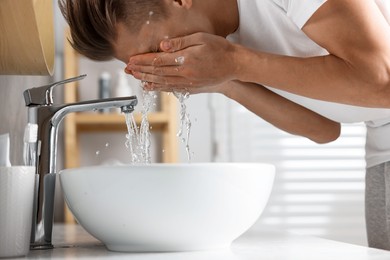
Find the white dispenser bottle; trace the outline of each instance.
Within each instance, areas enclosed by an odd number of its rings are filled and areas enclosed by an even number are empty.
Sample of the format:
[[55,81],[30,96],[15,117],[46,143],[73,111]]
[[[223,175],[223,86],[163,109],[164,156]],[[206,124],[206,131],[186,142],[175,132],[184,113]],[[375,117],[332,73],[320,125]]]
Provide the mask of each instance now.
[[117,84],[115,88],[115,96],[117,97],[121,97],[132,96],[133,94],[133,92],[127,78],[127,75],[122,71],[118,71],[118,80]]
[[[129,84],[127,76],[124,72],[125,71],[118,71],[117,75],[118,75],[117,83],[114,89],[114,96],[117,97],[123,97],[132,96],[133,94],[133,92],[130,85]],[[122,113],[120,109],[116,109],[118,113]]]
[[[110,95],[111,90],[110,89],[111,75],[106,71],[102,73],[99,78],[99,99],[103,99],[110,98],[111,94]],[[100,112],[105,113],[111,112],[109,108],[104,108],[106,109],[101,109]]]

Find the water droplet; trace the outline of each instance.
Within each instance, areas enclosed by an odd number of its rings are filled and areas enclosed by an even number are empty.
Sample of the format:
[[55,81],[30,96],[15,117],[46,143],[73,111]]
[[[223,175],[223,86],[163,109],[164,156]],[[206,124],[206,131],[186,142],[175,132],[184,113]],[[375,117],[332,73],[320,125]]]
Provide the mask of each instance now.
[[163,148],[162,153],[165,153],[165,149],[164,150]]
[[106,143],[105,146],[107,148],[111,145],[108,143]]
[[180,56],[176,58],[175,57],[175,62],[179,64],[179,65],[183,65],[185,61],[185,57],[184,56]]
[[155,12],[151,11],[149,12],[149,16],[152,16],[154,13]]
[[99,156],[100,155],[100,151],[98,149],[95,154],[97,155],[95,156]]
[[149,129],[152,130],[153,128],[151,125]]
[[148,21],[147,19],[146,24],[149,25],[150,23],[149,19]]
[[180,141],[182,141],[185,145],[186,150],[189,163],[191,160],[191,155],[189,145],[189,141],[191,126],[191,122],[189,113],[187,112],[187,108],[185,102],[185,100],[189,98],[190,94],[187,92],[173,92],[173,93],[180,103],[180,112],[179,116],[180,122],[179,130],[177,134],[177,137],[178,135]]

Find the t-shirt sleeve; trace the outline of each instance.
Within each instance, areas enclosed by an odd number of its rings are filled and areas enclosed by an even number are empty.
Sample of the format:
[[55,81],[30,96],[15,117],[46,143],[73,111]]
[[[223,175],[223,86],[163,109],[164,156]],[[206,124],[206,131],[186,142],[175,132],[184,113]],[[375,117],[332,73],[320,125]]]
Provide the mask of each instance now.
[[273,0],[278,6],[284,10],[289,18],[301,29],[315,12],[317,11],[322,4],[326,2],[326,0]]

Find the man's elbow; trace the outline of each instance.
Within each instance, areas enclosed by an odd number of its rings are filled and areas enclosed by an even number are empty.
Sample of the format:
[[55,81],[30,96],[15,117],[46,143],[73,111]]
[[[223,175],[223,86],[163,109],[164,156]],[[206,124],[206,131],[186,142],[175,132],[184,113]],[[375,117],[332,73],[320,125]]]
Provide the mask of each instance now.
[[308,138],[315,142],[319,144],[324,144],[332,142],[336,140],[340,137],[341,131],[341,125],[338,123],[334,122],[333,124],[327,127],[322,129],[321,131],[316,133],[316,134]]
[[374,73],[373,71],[373,75],[371,78],[372,82],[380,89],[378,90],[385,90],[389,91],[390,85],[390,57],[388,62],[382,62],[376,66]]
[[386,58],[384,54],[381,59],[377,59],[377,60],[370,69],[367,75],[366,82],[373,87],[372,88],[371,91],[376,94],[373,95],[374,99],[378,102],[374,107],[379,107],[390,108],[390,56]]

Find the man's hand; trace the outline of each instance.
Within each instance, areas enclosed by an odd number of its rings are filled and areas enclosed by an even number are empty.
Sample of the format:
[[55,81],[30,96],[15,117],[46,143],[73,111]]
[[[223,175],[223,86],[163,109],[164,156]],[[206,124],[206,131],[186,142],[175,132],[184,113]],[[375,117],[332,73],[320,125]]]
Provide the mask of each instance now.
[[135,56],[130,58],[126,71],[131,74],[136,78],[145,82],[145,88],[164,91],[177,91],[193,93],[208,92],[221,92],[220,84],[234,79],[236,69],[235,56],[235,46],[224,38],[206,33],[197,33],[187,36],[171,39],[163,40],[160,45],[161,52],[157,53],[149,53]]

